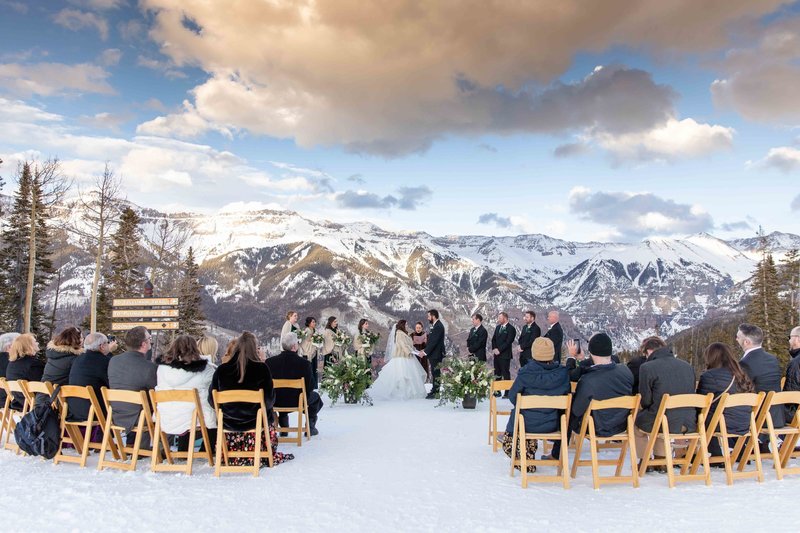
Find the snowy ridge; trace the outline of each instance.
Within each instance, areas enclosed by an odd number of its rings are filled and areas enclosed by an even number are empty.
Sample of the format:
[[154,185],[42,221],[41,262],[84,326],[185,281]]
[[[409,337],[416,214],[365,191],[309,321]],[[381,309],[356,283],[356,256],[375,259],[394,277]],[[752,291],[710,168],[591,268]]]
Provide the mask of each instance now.
[[[435,237],[423,232],[390,232],[368,223],[341,224],[310,220],[290,211],[223,212],[214,215],[168,214],[141,209],[144,226],[155,226],[166,217],[185,226],[201,266],[201,281],[206,289],[204,301],[209,318],[218,325],[232,330],[250,329],[268,338],[280,328],[285,310],[292,308],[320,319],[334,314],[349,332],[361,316],[369,317],[381,331],[397,318],[422,319],[427,308],[437,307],[450,316],[453,336],[468,329],[470,313],[480,311],[489,319],[500,310],[508,310],[516,321],[527,308],[538,310],[543,325],[543,311],[552,305],[564,310],[568,335],[587,335],[601,329],[613,332],[621,345],[632,346],[644,335],[679,331],[704,318],[710,310],[733,309],[742,303],[747,282],[758,258],[757,241],[746,239],[727,242],[703,232],[680,239],[653,238],[637,243],[570,242],[538,234],[509,237],[467,236]],[[91,260],[81,252],[80,239],[72,234],[63,269],[59,302],[84,313],[91,273]],[[800,247],[800,237],[782,232],[768,236],[770,249],[780,258],[790,247]],[[62,215],[73,222],[81,220],[80,208],[73,206]]]

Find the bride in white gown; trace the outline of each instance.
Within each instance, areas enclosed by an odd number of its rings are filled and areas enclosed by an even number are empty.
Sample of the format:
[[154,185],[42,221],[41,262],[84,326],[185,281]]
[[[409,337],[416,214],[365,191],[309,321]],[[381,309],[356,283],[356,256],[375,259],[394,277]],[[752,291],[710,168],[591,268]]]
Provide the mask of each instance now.
[[383,367],[369,391],[372,398],[380,400],[402,400],[420,398],[424,398],[426,394],[425,382],[426,378],[426,373],[413,353],[413,344],[406,330],[406,320],[400,320],[394,328],[393,335],[389,336],[385,358],[388,362]]

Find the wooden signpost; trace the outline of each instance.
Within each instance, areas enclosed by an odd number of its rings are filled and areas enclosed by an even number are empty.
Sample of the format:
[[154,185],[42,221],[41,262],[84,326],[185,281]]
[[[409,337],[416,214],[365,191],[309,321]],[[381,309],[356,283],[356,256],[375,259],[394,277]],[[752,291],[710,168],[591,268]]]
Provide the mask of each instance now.
[[153,343],[153,353],[151,357],[155,360],[158,345],[157,338],[158,331],[175,331],[179,329],[179,299],[175,297],[147,297],[143,298],[114,298],[112,308],[112,331],[127,331],[139,326],[144,326],[149,330],[155,332],[156,339]]

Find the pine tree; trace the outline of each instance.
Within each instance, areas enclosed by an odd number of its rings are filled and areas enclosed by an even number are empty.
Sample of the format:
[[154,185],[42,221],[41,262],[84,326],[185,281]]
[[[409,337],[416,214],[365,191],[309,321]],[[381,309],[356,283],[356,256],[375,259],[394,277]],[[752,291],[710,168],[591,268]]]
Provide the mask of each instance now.
[[[107,297],[110,302],[115,298],[126,298],[135,297],[141,294],[144,277],[139,268],[141,264],[141,236],[139,228],[140,218],[132,208],[128,207],[122,211],[117,229],[112,237],[109,252],[109,261],[110,271],[107,281]],[[100,314],[98,309],[98,321],[100,321]]]
[[191,246],[188,250],[187,256],[183,266],[182,278],[180,282],[179,297],[180,331],[185,334],[195,336],[201,335],[203,331],[203,322],[205,319],[201,306],[201,295],[202,287],[199,281],[199,267],[195,261],[193,249]]
[[0,254],[0,275],[6,282],[0,292],[2,324],[7,331],[31,331],[39,336],[40,344],[47,339],[47,333],[44,329],[45,316],[39,299],[54,272],[51,256],[50,233],[48,226],[51,204],[59,199],[65,183],[60,177],[57,161],[48,161],[41,165],[36,165],[26,162],[21,165],[17,177],[18,188],[15,193],[14,202],[8,223],[2,235],[5,246]]
[[780,272],[783,283],[783,288],[787,309],[787,325],[791,328],[800,324],[800,250],[796,249],[792,249],[787,252],[785,257],[781,264]]
[[761,327],[764,332],[764,341],[763,345],[766,350],[777,355],[783,364],[787,364],[786,343],[785,339],[788,331],[787,319],[788,315],[786,303],[781,296],[781,280],[771,254],[766,254],[758,264],[752,280],[752,299],[747,307],[747,321]]

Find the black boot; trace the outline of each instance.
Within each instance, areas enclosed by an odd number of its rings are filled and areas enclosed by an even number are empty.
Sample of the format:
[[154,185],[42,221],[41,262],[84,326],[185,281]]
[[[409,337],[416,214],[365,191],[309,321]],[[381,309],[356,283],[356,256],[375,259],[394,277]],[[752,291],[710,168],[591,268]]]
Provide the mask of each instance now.
[[309,422],[310,428],[310,432],[312,436],[315,436],[319,434],[318,430],[316,429],[317,417],[310,417]]
[[[278,425],[283,428],[290,426],[289,425],[289,420],[288,413],[280,413],[278,417]],[[288,436],[288,432],[280,432],[280,437],[284,437]]]

